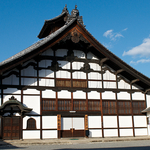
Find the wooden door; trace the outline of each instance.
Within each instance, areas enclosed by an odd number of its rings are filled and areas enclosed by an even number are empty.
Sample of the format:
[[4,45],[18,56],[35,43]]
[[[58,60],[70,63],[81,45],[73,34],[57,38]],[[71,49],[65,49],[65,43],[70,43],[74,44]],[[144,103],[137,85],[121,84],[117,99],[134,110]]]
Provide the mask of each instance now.
[[16,139],[20,139],[20,117],[4,117],[3,120],[3,139],[10,139],[8,140]]

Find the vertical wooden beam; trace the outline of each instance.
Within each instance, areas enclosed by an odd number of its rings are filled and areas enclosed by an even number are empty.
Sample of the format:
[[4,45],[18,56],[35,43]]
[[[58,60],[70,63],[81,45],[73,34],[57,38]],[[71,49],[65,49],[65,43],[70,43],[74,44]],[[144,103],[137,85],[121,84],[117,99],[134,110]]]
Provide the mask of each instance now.
[[71,92],[71,108],[69,109],[73,110],[73,92]]
[[100,98],[101,110],[101,122],[102,134],[103,139],[104,138],[104,134],[103,125],[103,113],[102,100],[102,93],[100,93]]
[[86,111],[88,111],[88,93],[86,91]]
[[40,139],[42,139],[42,106],[43,108],[42,103],[42,91],[40,91]]
[[59,114],[57,114],[57,128],[58,134],[58,138],[61,138],[61,115]]
[[37,86],[39,86],[39,60],[37,60]]
[[[22,140],[23,138],[23,117],[21,116],[20,120],[21,124],[20,126],[21,130],[20,128],[21,133],[19,134],[21,134],[20,137]],[[21,102],[23,105],[23,90],[21,90]]]
[[87,134],[86,134],[88,131],[88,115],[85,115],[85,120],[84,118],[85,126],[85,137],[88,138]]
[[58,111],[58,92],[56,92],[56,111]]

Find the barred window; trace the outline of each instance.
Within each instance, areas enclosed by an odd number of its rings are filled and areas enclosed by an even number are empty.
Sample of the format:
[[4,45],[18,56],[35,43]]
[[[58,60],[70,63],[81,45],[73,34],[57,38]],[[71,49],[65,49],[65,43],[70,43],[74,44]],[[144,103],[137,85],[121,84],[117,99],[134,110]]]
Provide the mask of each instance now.
[[56,110],[56,101],[54,100],[43,100],[43,105],[42,109],[45,111]]
[[36,129],[36,120],[32,118],[31,118],[27,120],[27,129],[33,129],[31,130]]
[[69,100],[58,100],[58,110],[64,110],[64,111],[72,109],[71,108],[71,101]]
[[100,101],[98,100],[93,101],[95,100],[89,100],[88,103],[88,110],[91,111],[100,111]]
[[103,109],[103,114],[116,114],[117,113],[116,108],[116,101],[105,101],[105,99],[102,103]]
[[73,103],[74,107],[73,105],[75,111],[80,110],[81,110],[85,111],[86,109],[86,101],[84,100],[74,100]]
[[133,114],[142,114],[141,111],[145,109],[145,101],[134,101],[132,102],[133,106]]
[[129,101],[118,101],[118,113],[121,114],[131,114],[131,102]]

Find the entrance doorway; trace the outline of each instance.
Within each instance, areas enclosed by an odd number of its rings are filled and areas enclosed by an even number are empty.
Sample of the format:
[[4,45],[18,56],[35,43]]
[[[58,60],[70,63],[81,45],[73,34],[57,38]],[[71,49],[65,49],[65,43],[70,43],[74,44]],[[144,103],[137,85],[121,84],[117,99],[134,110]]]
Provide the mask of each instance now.
[[61,137],[85,137],[84,122],[84,117],[62,117],[61,120]]
[[11,140],[16,139],[20,139],[21,137],[21,131],[20,133],[21,125],[21,117],[3,117],[3,139]]

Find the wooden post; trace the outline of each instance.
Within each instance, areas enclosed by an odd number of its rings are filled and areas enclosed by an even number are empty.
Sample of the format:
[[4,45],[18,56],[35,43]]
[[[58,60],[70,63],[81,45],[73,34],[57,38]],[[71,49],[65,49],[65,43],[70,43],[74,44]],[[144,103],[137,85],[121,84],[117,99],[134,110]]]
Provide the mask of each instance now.
[[61,138],[61,115],[59,113],[57,116],[57,128],[58,134],[58,138]]
[[85,115],[85,136],[87,139],[88,137],[86,133],[87,131],[88,133],[88,115]]

